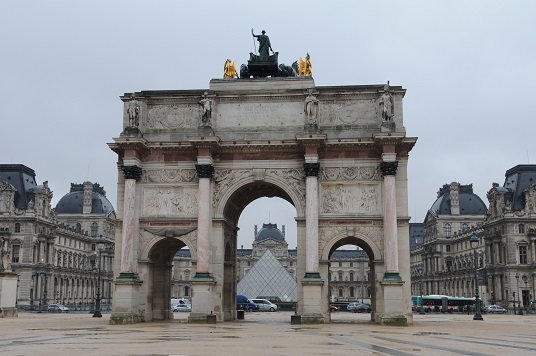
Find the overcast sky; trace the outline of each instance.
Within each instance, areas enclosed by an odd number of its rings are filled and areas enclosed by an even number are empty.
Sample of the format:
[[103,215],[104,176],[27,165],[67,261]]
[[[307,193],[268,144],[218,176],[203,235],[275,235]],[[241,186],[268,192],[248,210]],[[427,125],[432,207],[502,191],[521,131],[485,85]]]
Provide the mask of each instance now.
[[[505,171],[518,164],[536,163],[535,136],[535,93],[531,88],[536,78],[535,1],[295,1],[43,1],[3,1],[0,6],[0,95],[2,130],[0,145],[0,163],[25,164],[36,171],[38,185],[47,180],[54,193],[54,204],[69,191],[71,182],[78,183],[88,180],[103,185],[111,202],[116,205],[116,156],[107,146],[122,130],[122,103],[118,97],[124,93],[144,90],[205,89],[212,78],[221,78],[223,65],[227,57],[244,64],[253,48],[251,29],[266,30],[280,61],[289,64],[310,52],[316,86],[383,84],[387,82],[407,89],[404,105],[404,122],[408,136],[419,138],[409,160],[409,210],[413,222],[422,222],[441,185],[454,181],[473,185],[475,191],[487,205],[486,193],[495,181],[503,185]],[[262,198],[247,207],[240,220],[239,245],[249,247],[253,238],[253,226],[269,222],[286,225],[286,234],[290,247],[295,247],[295,209],[277,199]]]

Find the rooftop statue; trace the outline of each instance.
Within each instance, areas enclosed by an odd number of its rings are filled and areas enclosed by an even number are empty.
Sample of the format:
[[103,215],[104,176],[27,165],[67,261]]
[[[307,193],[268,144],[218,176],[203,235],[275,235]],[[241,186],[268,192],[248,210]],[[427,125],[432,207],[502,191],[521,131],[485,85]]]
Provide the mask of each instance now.
[[[296,61],[291,67],[282,63],[278,64],[278,52],[273,51],[269,37],[266,35],[266,31],[262,30],[260,35],[255,35],[253,28],[252,30],[252,35],[254,39],[254,43],[255,53],[250,53],[250,58],[247,64],[242,64],[240,67],[240,78],[261,77],[281,77],[298,76],[298,66]],[[258,55],[255,43],[255,37],[259,44]],[[272,54],[270,56],[270,50]]]
[[224,65],[224,78],[237,78],[238,76],[237,72],[236,71],[236,61],[235,61],[231,63],[231,59],[227,59]]
[[257,40],[259,43],[259,59],[260,61],[264,61],[269,60],[269,50],[271,50],[273,54],[274,53],[273,49],[271,47],[269,36],[265,35],[266,31],[262,30],[261,35],[255,35],[252,27],[252,36],[257,38]]
[[312,76],[312,65],[310,61],[310,56],[308,52],[305,59],[305,62],[300,56],[299,61],[299,75],[302,76]]

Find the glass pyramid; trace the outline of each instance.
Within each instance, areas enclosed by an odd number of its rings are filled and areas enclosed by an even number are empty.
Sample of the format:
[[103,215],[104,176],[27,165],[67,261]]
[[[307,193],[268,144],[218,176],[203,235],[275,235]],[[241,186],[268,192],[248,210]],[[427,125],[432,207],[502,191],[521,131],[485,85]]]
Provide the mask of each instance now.
[[240,281],[237,286],[237,294],[242,294],[254,299],[259,296],[264,297],[268,296],[273,297],[278,297],[283,301],[297,301],[297,283],[293,276],[290,274],[270,251],[266,250],[262,256]]

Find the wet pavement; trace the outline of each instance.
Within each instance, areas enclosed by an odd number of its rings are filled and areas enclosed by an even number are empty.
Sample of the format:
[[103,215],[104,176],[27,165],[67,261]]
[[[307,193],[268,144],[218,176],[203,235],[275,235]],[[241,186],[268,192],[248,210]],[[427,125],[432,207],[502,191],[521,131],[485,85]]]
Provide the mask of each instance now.
[[104,314],[102,318],[93,318],[91,314],[54,314],[20,313],[18,318],[0,319],[0,352],[1,356],[14,355],[149,355],[153,356],[174,355],[322,355],[523,355],[536,354],[536,315],[484,315],[484,321],[472,321],[472,315],[431,314],[414,316],[414,325],[407,327],[387,327],[370,322],[370,314],[358,314],[343,312],[334,313],[332,323],[320,325],[290,325],[292,312],[274,312],[260,312],[246,313],[244,320],[200,325],[186,323],[188,313],[175,313],[175,320],[127,325],[108,325],[110,314]]

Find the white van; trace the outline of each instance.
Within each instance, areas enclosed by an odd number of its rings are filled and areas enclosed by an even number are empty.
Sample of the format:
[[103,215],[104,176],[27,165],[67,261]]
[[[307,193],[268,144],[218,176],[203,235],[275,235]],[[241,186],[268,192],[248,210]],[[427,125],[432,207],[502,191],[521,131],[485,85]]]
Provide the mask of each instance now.
[[172,298],[171,301],[171,305],[172,307],[176,305],[187,305],[191,307],[191,303],[189,299],[183,298]]
[[259,311],[269,311],[274,312],[278,310],[278,306],[275,304],[266,299],[250,299],[251,301],[259,306]]

